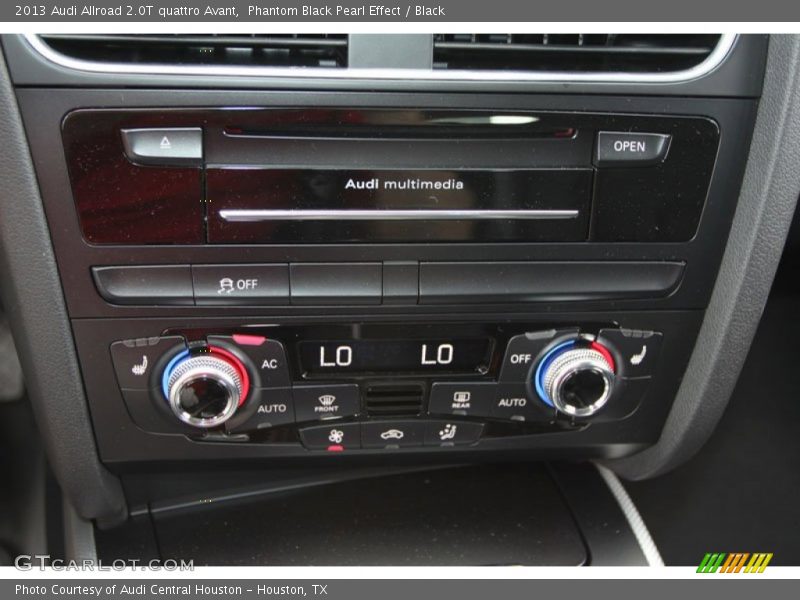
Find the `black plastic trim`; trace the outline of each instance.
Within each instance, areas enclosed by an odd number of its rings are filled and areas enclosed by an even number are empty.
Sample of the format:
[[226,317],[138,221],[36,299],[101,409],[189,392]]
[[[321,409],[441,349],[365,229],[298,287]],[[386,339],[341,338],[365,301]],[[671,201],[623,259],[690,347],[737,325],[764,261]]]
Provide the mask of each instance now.
[[105,522],[115,522],[125,517],[126,507],[119,481],[106,470],[99,460],[60,282],[47,225],[15,96],[0,52],[0,145],[3,149],[3,158],[0,162],[0,257],[0,289],[26,379],[27,390],[46,446],[51,467],[65,493],[81,516]]
[[800,191],[800,173],[796,167],[800,162],[800,36],[792,35],[772,36],[763,98],[759,110],[749,157],[735,217],[719,273],[703,324],[683,381],[658,443],[639,455],[609,464],[618,474],[631,479],[643,479],[661,474],[689,459],[705,444],[723,414],[749,350],[777,269]]

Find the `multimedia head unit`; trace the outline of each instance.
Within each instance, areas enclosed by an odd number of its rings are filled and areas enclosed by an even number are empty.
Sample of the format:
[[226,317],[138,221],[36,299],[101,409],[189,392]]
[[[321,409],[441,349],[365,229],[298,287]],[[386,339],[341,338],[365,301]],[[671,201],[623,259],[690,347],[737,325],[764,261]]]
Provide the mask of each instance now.
[[537,111],[322,109],[240,109],[218,110],[79,110],[66,115],[63,130],[76,204],[84,236],[89,242],[104,244],[241,244],[515,242],[683,242],[695,236],[706,197],[718,146],[719,126],[709,118],[661,117]]

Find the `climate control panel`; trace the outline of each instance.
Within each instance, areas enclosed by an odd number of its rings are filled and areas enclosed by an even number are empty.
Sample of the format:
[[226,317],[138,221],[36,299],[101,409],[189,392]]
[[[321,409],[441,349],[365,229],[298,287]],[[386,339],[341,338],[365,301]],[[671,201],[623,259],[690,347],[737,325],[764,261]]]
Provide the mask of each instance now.
[[250,327],[219,331],[175,329],[154,337],[118,340],[109,347],[126,412],[138,427],[150,433],[183,435],[199,442],[220,442],[302,446],[306,451],[338,453],[362,450],[402,450],[408,448],[473,447],[488,439],[583,429],[597,423],[624,420],[640,407],[658,359],[663,334],[654,331],[593,324],[545,328],[474,325],[369,326],[351,324],[320,327]]

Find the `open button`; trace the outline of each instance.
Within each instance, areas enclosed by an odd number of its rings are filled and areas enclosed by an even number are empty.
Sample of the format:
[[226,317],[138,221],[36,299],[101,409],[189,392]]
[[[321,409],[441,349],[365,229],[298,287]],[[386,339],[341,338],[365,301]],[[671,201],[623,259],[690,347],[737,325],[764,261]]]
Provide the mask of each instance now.
[[671,140],[671,135],[648,133],[609,132],[601,132],[597,134],[596,152],[594,164],[599,167],[648,166],[660,163],[665,159]]

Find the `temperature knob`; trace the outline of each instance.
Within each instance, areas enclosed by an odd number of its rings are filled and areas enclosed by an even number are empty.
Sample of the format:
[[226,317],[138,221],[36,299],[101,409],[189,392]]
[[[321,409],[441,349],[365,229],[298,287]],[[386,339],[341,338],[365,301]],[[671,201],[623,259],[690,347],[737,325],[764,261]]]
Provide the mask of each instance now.
[[595,343],[585,346],[578,345],[575,341],[559,345],[549,352],[541,362],[535,376],[536,389],[543,401],[565,414],[575,417],[589,417],[604,407],[612,395],[615,381],[615,369],[613,359],[607,349]]
[[246,370],[236,357],[225,351],[211,348],[207,353],[192,356],[187,352],[175,358],[167,367],[164,377],[164,394],[173,413],[184,423],[198,428],[212,428],[222,424],[232,417],[246,398],[249,386],[249,378]]

